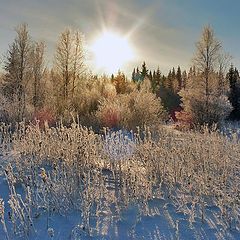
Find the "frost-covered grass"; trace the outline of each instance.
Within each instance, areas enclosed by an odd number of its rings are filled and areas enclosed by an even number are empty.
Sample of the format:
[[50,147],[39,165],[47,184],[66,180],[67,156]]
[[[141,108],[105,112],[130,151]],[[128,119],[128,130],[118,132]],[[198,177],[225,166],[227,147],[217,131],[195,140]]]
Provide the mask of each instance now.
[[105,130],[102,135],[96,134],[74,122],[71,127],[67,128],[63,126],[41,130],[39,126],[20,124],[12,134],[5,125],[1,128],[2,138],[2,156],[0,162],[4,169],[4,176],[0,177],[0,196],[5,200],[0,202],[0,217],[3,223],[0,229],[0,236],[11,239],[90,239],[156,239],[239,239],[240,235],[240,145],[237,138],[230,139],[217,132],[212,132],[207,129],[202,133],[191,132],[181,133],[162,126],[154,135],[148,130],[138,133],[110,132]]

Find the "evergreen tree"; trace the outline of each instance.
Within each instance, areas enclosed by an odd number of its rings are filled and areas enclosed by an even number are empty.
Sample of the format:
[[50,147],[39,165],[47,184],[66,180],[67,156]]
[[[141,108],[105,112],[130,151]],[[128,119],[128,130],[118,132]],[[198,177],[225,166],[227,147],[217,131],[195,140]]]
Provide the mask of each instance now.
[[188,72],[188,78],[191,78],[193,75],[193,70],[191,66]]
[[175,69],[173,66],[172,73],[172,79],[175,79],[176,78],[176,74]]
[[180,98],[178,94],[174,90],[174,80],[176,80],[176,73],[174,68],[172,68],[169,72],[167,77],[163,76],[161,76],[161,71],[160,73],[159,67],[156,75],[158,75],[159,82],[159,86],[158,95],[162,100],[164,107],[170,112],[174,111],[176,109],[180,106]]
[[153,78],[152,71],[150,71],[148,76],[150,81],[152,82]]
[[156,73],[154,69],[153,74],[153,79],[157,78],[156,77]]
[[159,88],[162,82],[161,72],[159,67],[158,66],[156,73],[156,84],[158,88]]
[[185,69],[182,73],[182,88],[185,89],[187,85],[187,73]]
[[137,81],[140,76],[140,72],[138,67],[137,66],[136,73],[136,77]]
[[162,87],[166,87],[166,83],[167,79],[165,75],[163,75],[161,79],[161,85]]
[[[115,81],[114,80],[114,74],[111,74],[111,82]],[[135,70],[135,69],[134,68],[134,70]]]
[[151,87],[153,94],[154,92],[155,94],[157,85],[156,80],[156,74],[154,69],[153,74],[152,74],[151,70],[149,74],[149,79],[151,83]]
[[14,104],[16,104],[16,117],[15,115],[17,121],[21,121],[25,117],[26,111],[26,106],[27,104],[26,99],[29,83],[32,77],[32,61],[31,57],[32,49],[33,44],[29,34],[28,29],[26,24],[23,24],[16,28],[17,35],[13,43],[9,47],[8,53],[6,57],[4,69],[5,69],[6,73],[4,77],[3,87],[3,91],[6,97]]
[[233,107],[233,109],[230,115],[230,119],[235,120],[239,120],[240,118],[240,82],[239,73],[237,69],[235,67],[235,70],[232,64],[231,66],[228,73],[227,74],[227,80],[229,81],[230,91],[229,96],[229,100],[231,103]]
[[152,89],[153,93],[156,93],[159,89],[162,82],[161,73],[160,68],[159,70],[159,66],[158,69],[156,71],[154,70],[151,83],[152,85]]
[[132,81],[135,82],[136,78],[136,72],[135,67],[132,73]]
[[192,67],[190,67],[190,68],[187,76],[190,80],[191,78],[196,76],[196,67],[194,66]]
[[133,73],[132,74],[132,78],[133,82],[138,83],[140,80],[141,82],[141,74],[138,67],[137,67],[135,71],[135,67]]
[[172,90],[173,88],[173,80],[172,82],[173,78],[172,71],[170,70],[166,79],[165,83],[165,87],[166,87]]
[[146,78],[144,77],[148,77],[148,69],[147,69],[145,61],[144,61],[142,65],[141,76],[141,81],[142,81]]
[[177,92],[179,92],[181,90],[182,86],[182,75],[180,66],[178,66],[177,71],[176,77],[177,83]]

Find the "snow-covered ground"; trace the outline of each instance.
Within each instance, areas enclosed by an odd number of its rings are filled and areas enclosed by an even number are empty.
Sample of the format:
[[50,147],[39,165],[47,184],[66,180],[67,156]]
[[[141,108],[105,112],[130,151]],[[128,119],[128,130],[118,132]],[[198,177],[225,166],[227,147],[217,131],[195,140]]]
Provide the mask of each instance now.
[[[154,199],[149,202],[148,211],[149,211],[148,215],[139,217],[137,206],[129,206],[126,210],[122,212],[121,217],[118,221],[114,221],[114,216],[109,216],[100,223],[99,229],[94,231],[91,238],[81,226],[81,215],[77,212],[73,212],[64,217],[57,214],[51,216],[48,224],[50,229],[54,231],[54,236],[52,238],[47,230],[47,215],[45,214],[38,216],[34,219],[34,230],[28,239],[43,240],[52,239],[61,240],[74,239],[78,240],[93,239],[107,239],[122,239],[120,240],[135,239],[137,240],[142,239],[150,240],[159,239],[190,239],[200,239],[204,240],[223,239],[240,239],[240,232],[236,230],[226,230],[226,225],[215,217],[220,214],[219,210],[214,207],[207,208],[206,213],[207,217],[203,223],[200,218],[195,220],[197,221],[190,226],[187,215],[177,211],[177,210],[172,204],[165,200],[161,199]],[[0,195],[6,203],[8,200],[8,187],[3,175],[0,178]],[[22,238],[14,236],[9,221],[10,221],[7,217],[6,222],[10,237],[10,239],[25,239],[25,237]],[[6,239],[1,225],[0,230],[0,239],[2,240]],[[5,210],[10,211],[8,204]]]
[[[80,212],[71,210],[66,214],[53,213],[49,216],[46,210],[33,211],[33,225],[29,236],[18,237],[13,233],[14,231],[8,212],[11,212],[8,202],[9,198],[9,190],[7,180],[4,174],[4,170],[9,162],[13,161],[15,156],[12,151],[6,156],[0,156],[0,197],[5,201],[5,221],[9,236],[9,239],[18,239],[41,240],[50,239],[63,240],[108,239],[119,239],[123,240],[132,239],[140,240],[141,239],[151,240],[156,239],[200,239],[204,240],[211,239],[240,239],[240,234],[239,223],[230,227],[221,216],[220,209],[214,205],[208,204],[205,209],[205,216],[203,221],[199,216],[194,218],[194,221],[189,221],[190,215],[189,213],[190,205],[176,208],[175,199],[171,197],[162,196],[154,196],[146,202],[141,202],[141,199],[136,203],[131,204],[120,210],[120,214],[113,214],[114,210],[110,212],[108,211],[102,212],[103,216],[97,219],[94,215],[90,217],[90,226],[94,226],[88,232],[82,225],[83,220]],[[135,150],[135,145],[127,138],[122,146],[118,139],[112,139],[108,136],[104,150],[117,161],[121,154],[125,154],[128,159]],[[2,225],[0,225],[0,240],[7,239]],[[20,184],[16,184],[16,191],[23,196],[23,188]],[[118,145],[117,149],[113,148],[114,144]],[[201,211],[197,207],[196,211]],[[125,143],[126,149],[123,148]]]

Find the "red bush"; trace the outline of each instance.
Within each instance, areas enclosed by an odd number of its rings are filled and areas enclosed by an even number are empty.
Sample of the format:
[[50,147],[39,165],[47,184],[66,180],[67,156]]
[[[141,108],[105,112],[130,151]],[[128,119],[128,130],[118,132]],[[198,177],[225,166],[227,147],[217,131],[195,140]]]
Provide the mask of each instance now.
[[56,122],[56,118],[55,116],[50,109],[42,109],[40,110],[35,112],[33,116],[33,121],[38,121],[39,123],[39,127],[42,128],[44,127],[45,122],[47,122],[49,126],[54,126],[54,125]]
[[102,116],[102,122],[106,127],[113,128],[118,126],[120,121],[120,112],[119,112],[116,110],[109,108],[111,109],[106,109],[106,110]]

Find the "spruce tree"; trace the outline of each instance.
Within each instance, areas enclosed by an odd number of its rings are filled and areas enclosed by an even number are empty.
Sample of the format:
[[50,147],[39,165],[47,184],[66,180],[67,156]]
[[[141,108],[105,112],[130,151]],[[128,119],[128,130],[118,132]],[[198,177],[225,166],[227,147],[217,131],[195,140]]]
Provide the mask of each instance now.
[[173,88],[173,75],[171,70],[170,70],[167,77],[165,83],[167,84],[165,85],[168,89],[172,90]]
[[187,85],[187,73],[185,69],[182,73],[182,88],[185,89]]
[[235,70],[232,64],[231,66],[228,73],[227,74],[227,79],[229,82],[230,91],[229,96],[229,100],[231,103],[233,107],[233,109],[230,115],[230,119],[235,120],[239,120],[240,118],[240,84],[239,73],[237,69],[235,67]]
[[141,76],[141,78],[142,82],[145,78],[146,77],[148,77],[148,70],[146,66],[146,62],[144,61],[142,65]]
[[[111,82],[115,81],[114,80],[114,74],[111,74]],[[134,68],[134,70],[135,70],[135,69]]]
[[141,74],[138,67],[137,67],[135,71],[135,68],[132,74],[132,78],[133,82],[138,83],[140,80],[141,82]]
[[149,77],[151,84],[152,92],[155,93],[156,93],[157,82],[156,81],[156,73],[154,69],[153,74],[152,73],[150,70]]
[[22,121],[25,116],[26,112],[27,99],[26,97],[29,83],[32,77],[32,61],[31,57],[32,49],[33,44],[30,36],[28,31],[28,27],[25,23],[21,25],[16,28],[17,35],[14,41],[10,46],[4,63],[4,67],[6,74],[4,75],[3,90],[4,95],[11,101],[11,103],[16,105],[16,117],[15,115],[17,121]]
[[135,67],[132,73],[132,81],[135,82],[136,74],[136,72]]
[[161,84],[161,72],[159,67],[158,66],[156,73],[156,83],[158,87],[159,88]]
[[176,76],[175,68],[173,66],[172,71],[172,78],[174,79]]
[[180,66],[178,66],[177,71],[176,77],[177,83],[177,92],[179,92],[181,90],[182,86],[182,75]]
[[153,79],[152,71],[150,71],[149,74],[149,80],[152,81]]

